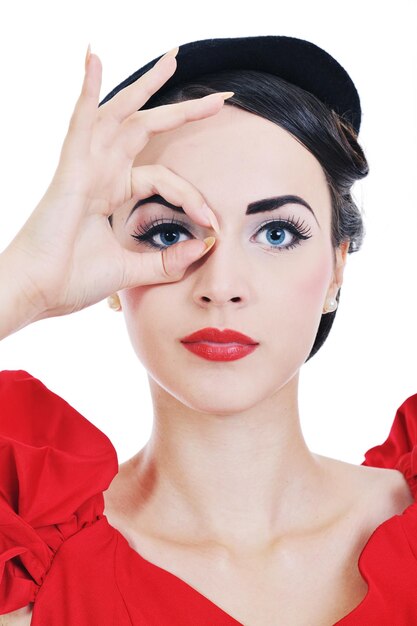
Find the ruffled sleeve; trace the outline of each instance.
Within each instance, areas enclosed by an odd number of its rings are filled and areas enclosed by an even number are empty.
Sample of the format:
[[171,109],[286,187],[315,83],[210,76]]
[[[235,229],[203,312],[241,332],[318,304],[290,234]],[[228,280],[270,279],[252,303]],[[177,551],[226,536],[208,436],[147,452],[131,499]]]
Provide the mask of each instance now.
[[368,450],[365,454],[365,459],[363,465],[385,468],[397,469],[403,473],[416,500],[417,500],[417,393],[406,399],[397,410],[387,439],[382,443]]
[[[412,553],[417,562],[417,393],[406,399],[397,410],[387,439],[381,444],[374,446],[365,453],[365,459],[363,465],[400,470],[408,484],[411,493],[414,498],[414,502],[404,510],[401,516],[395,516],[400,520],[401,527]],[[409,623],[416,623],[414,619]]]
[[104,505],[103,494],[118,471],[117,453],[108,437],[61,398],[50,390],[41,382],[23,370],[13,371],[0,371],[0,614],[5,614],[34,602],[51,566],[56,552],[65,540],[86,527],[90,526],[103,517]]

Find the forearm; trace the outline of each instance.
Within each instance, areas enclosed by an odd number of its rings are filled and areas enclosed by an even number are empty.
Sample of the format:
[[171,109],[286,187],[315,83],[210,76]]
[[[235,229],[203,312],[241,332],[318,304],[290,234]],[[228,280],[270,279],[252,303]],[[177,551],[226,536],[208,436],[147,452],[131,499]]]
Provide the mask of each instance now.
[[41,309],[35,301],[34,295],[31,291],[30,286],[25,279],[16,272],[16,264],[14,263],[12,254],[7,249],[0,254],[0,340],[17,331],[31,323],[44,317],[41,313]]

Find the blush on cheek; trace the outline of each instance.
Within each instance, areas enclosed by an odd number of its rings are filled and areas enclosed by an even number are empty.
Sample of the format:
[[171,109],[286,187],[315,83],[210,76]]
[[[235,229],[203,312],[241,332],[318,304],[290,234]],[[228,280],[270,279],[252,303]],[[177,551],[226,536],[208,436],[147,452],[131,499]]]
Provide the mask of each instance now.
[[144,298],[145,299],[148,291],[152,289],[152,285],[145,285],[128,289],[121,292],[121,296],[120,298],[122,302],[124,310],[130,309],[135,311],[142,302]]
[[289,331],[291,338],[291,367],[297,367],[304,362],[311,350],[320,322],[326,296],[332,273],[331,259],[325,259],[305,267],[291,283],[291,296],[287,302],[285,323],[290,324]]
[[321,261],[311,265],[309,269],[300,277],[300,281],[298,284],[300,291],[303,295],[303,303],[307,306],[313,307],[318,306],[318,307],[323,306],[330,283],[332,274],[332,261],[327,258],[321,259]]

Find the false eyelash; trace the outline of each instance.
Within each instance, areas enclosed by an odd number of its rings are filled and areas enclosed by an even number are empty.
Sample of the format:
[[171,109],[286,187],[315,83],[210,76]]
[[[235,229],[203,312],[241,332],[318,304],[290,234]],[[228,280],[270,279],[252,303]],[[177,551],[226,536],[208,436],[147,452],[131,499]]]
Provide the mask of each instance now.
[[298,217],[296,220],[294,215],[289,218],[272,219],[266,220],[260,224],[257,233],[261,231],[263,227],[273,224],[286,224],[291,232],[296,236],[302,239],[307,239],[311,237],[311,227]]
[[158,225],[163,224],[173,224],[181,227],[188,232],[187,225],[184,223],[173,218],[170,220],[166,218],[151,218],[143,225],[137,226],[132,237],[142,241],[149,239],[148,235],[150,235],[152,228],[152,235],[155,234],[155,230]]
[[[284,218],[278,219],[266,220],[260,224],[255,234],[257,234],[268,227],[276,226],[288,230],[296,237],[295,241],[285,246],[280,247],[276,246],[268,245],[269,249],[280,251],[291,249],[300,244],[300,240],[305,240],[311,238],[311,228],[303,221],[293,216],[285,220]],[[136,240],[154,249],[161,249],[165,246],[160,246],[156,244],[152,243],[153,236],[160,233],[162,230],[161,225],[175,225],[181,232],[190,234],[186,224],[173,218],[170,220],[166,218],[160,218],[158,219],[152,218],[143,225],[137,226],[134,232],[131,236]]]
[[259,225],[256,235],[265,230],[267,230],[273,227],[289,231],[295,238],[292,242],[284,246],[276,246],[268,244],[268,248],[274,251],[280,252],[292,249],[301,244],[301,240],[309,239],[312,235],[310,235],[311,231],[310,227],[303,221],[298,218],[295,220],[293,215],[291,218],[285,219],[274,219],[266,220]]
[[179,231],[186,234],[190,234],[186,224],[174,218],[170,220],[166,218],[151,218],[142,225],[138,225],[131,236],[133,238],[139,243],[143,243],[147,246],[155,250],[156,249],[160,250],[165,247],[152,242],[153,236],[163,231],[162,225],[171,225],[176,226]]

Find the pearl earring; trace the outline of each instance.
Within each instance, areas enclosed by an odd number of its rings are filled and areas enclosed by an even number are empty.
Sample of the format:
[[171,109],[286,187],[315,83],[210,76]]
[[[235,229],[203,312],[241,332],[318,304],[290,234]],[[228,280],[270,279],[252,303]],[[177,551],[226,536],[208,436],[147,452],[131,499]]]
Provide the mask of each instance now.
[[121,305],[119,297],[117,294],[111,294],[107,299],[108,305],[112,310],[117,311],[121,310]]
[[327,313],[332,312],[337,309],[338,304],[336,299],[334,298],[332,298],[327,301],[327,304],[324,310],[323,309],[323,313]]

